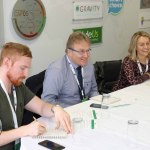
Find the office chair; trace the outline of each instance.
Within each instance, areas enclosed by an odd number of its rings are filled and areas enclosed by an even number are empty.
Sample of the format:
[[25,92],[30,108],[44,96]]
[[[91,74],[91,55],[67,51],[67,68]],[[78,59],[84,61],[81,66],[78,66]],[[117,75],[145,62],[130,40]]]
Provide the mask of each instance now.
[[98,86],[98,90],[100,94],[104,93],[108,93],[112,92],[113,87],[116,82],[117,82],[120,72],[121,68],[122,60],[112,60],[110,61],[105,61],[97,62],[93,65],[96,67],[95,71],[96,81]]
[[101,87],[100,86],[102,81],[104,77],[103,78],[104,75],[102,67],[103,69],[103,62],[101,61],[96,61],[94,64],[95,73],[95,77],[98,89],[98,90],[101,95]]
[[[26,86],[34,93],[35,93],[35,95],[41,98],[41,96],[43,89],[43,83],[45,74],[45,70],[41,72],[28,78],[25,83]],[[33,116],[37,118],[41,117],[40,116],[40,115],[33,113],[27,110],[24,110],[23,121],[22,120],[22,125],[25,125],[31,123],[33,120]]]

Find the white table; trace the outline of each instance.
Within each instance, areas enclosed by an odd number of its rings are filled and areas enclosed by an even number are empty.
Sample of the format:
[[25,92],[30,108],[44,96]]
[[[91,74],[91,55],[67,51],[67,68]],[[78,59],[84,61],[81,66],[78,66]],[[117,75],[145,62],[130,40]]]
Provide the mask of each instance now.
[[[68,137],[64,139],[48,139],[63,145],[66,147],[65,150],[101,150],[99,149],[106,150],[134,150],[132,149],[141,150],[150,150],[150,80],[138,85],[128,87],[110,94],[112,96],[109,98],[116,98],[121,100],[117,102],[110,105],[109,110],[103,110],[96,108],[95,109],[88,106],[92,103],[101,103],[101,96],[94,97],[93,99],[67,108],[66,110],[69,112],[72,118],[77,117],[82,117],[83,121],[80,125],[80,129],[76,130],[75,135],[68,135]],[[46,148],[39,146],[38,142],[45,139],[35,139],[31,137],[25,137],[21,139],[21,150],[46,150]],[[128,120],[136,120],[140,123],[137,125],[133,125],[136,130],[134,137],[131,138],[131,136],[129,133],[129,129]],[[44,118],[40,118],[45,122],[49,123],[49,125],[52,125],[53,120],[48,119]],[[91,129],[91,120],[94,120],[95,125],[93,130]],[[121,105],[124,104],[131,104],[126,106],[114,107],[112,106]],[[96,114],[96,119],[94,119],[93,110],[95,110]]]

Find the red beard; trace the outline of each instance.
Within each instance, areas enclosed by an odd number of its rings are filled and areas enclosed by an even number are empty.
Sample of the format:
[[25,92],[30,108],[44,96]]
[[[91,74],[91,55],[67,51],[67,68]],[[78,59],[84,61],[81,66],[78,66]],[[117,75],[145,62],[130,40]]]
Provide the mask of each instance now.
[[21,85],[22,81],[25,79],[25,76],[19,77],[18,79],[13,77],[9,72],[7,75],[7,76],[10,81],[14,86],[18,86]]

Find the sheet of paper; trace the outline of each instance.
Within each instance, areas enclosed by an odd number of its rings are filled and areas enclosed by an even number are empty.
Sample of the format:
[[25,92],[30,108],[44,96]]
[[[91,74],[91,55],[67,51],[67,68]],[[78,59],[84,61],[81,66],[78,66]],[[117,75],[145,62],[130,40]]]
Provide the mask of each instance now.
[[[113,104],[120,101],[120,99],[119,98],[110,96],[108,99],[108,103],[107,101],[108,105]],[[101,103],[102,99],[102,95],[100,95],[92,97],[89,99],[94,100]],[[104,103],[105,105],[105,102]]]

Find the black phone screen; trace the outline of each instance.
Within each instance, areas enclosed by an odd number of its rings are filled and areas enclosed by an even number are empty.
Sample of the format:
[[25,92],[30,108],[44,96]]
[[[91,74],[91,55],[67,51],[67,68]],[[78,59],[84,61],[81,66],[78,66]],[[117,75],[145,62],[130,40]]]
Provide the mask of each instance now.
[[61,150],[65,148],[65,147],[61,145],[54,142],[47,140],[45,140],[38,143],[38,144],[43,146],[49,149],[54,150]]
[[99,104],[93,103],[89,106],[92,107],[97,108],[108,109],[108,106]]
[[97,104],[93,103],[89,106],[92,107],[97,108],[101,108],[101,104]]

